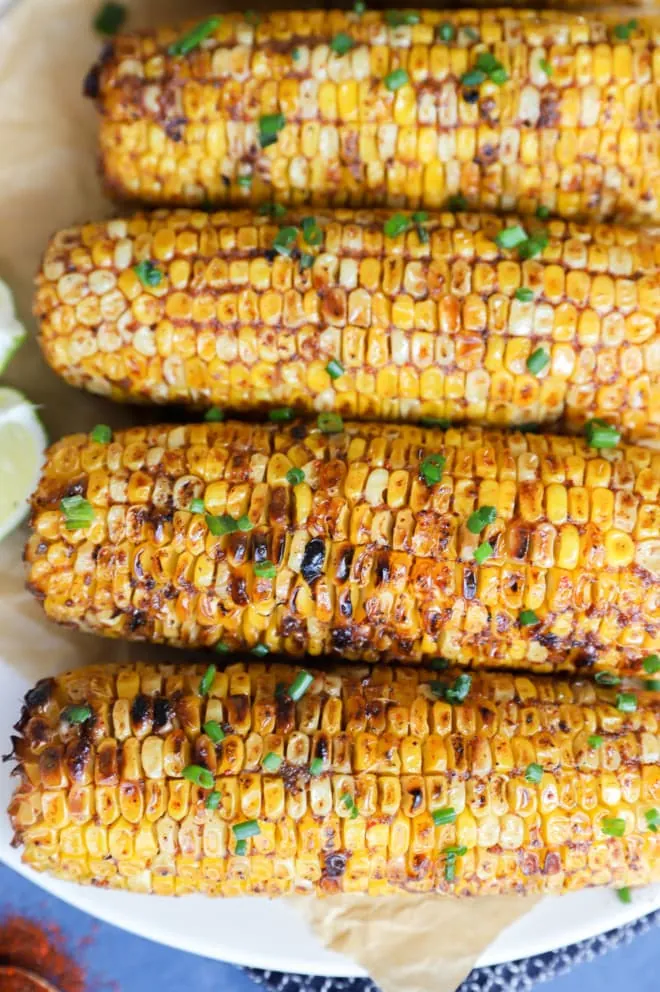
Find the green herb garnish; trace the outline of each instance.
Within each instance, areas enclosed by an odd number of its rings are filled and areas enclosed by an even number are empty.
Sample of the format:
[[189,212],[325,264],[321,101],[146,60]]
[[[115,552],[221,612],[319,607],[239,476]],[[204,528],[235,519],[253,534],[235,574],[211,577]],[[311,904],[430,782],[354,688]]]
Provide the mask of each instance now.
[[431,486],[437,483],[441,480],[446,463],[446,457],[439,454],[432,454],[425,457],[420,465],[420,475],[427,486]]
[[266,560],[262,562],[258,562],[254,564],[254,571],[256,576],[272,579],[276,577],[277,572],[276,567],[273,562]]
[[436,827],[451,824],[455,822],[457,815],[456,810],[452,807],[443,807],[432,811],[432,818]]
[[207,410],[204,416],[204,420],[209,423],[218,423],[224,421],[225,417],[224,411],[215,405]]
[[523,610],[519,616],[519,622],[520,626],[531,626],[539,624],[540,620],[534,610]]
[[126,8],[123,4],[112,2],[106,2],[98,12],[93,23],[94,28],[98,33],[109,36],[116,34],[126,20],[127,13]]
[[590,748],[597,750],[604,744],[604,739],[601,735],[593,734],[588,737],[587,741]]
[[600,671],[595,674],[594,679],[599,685],[610,687],[616,686],[621,683],[621,678],[615,673],[607,671]]
[[264,115],[259,118],[258,128],[260,147],[265,148],[277,142],[279,132],[285,127],[286,120],[283,114],[279,113]]
[[407,71],[401,68],[399,68],[389,73],[384,79],[384,83],[387,89],[393,92],[405,85],[409,82],[409,77]]
[[225,738],[225,734],[222,728],[218,722],[214,720],[210,720],[203,724],[203,732],[209,737],[213,743],[219,743]]
[[632,693],[627,693],[623,692],[617,694],[616,701],[616,707],[620,712],[629,713],[634,713],[637,709],[637,697]]
[[355,45],[355,41],[346,32],[339,32],[330,42],[330,49],[340,56],[347,54]]
[[541,782],[543,774],[543,769],[541,765],[537,763],[531,763],[527,768],[525,774],[525,778],[528,783],[534,784],[538,784]]
[[263,759],[262,763],[265,770],[272,773],[277,772],[283,762],[283,758],[275,752],[268,752]]
[[309,672],[303,670],[297,674],[294,680],[288,690],[289,697],[294,701],[298,701],[307,691],[313,682],[314,678]]
[[326,367],[327,372],[333,380],[340,378],[344,373],[344,369],[340,362],[335,359],[331,359],[328,363]]
[[194,27],[186,34],[169,46],[168,50],[168,54],[178,57],[184,56],[196,48],[214,32],[219,26],[221,22],[221,18],[217,16],[213,16],[201,22]]
[[601,419],[597,418],[588,421],[585,425],[585,434],[587,442],[590,447],[607,449],[616,447],[620,440],[621,436],[619,431],[613,426]]
[[292,485],[297,485],[305,481],[305,476],[303,470],[299,468],[295,467],[288,470],[286,476],[286,480]]
[[608,836],[620,838],[624,836],[625,830],[625,822],[622,818],[614,817],[604,817],[601,826],[603,833]]
[[268,413],[268,417],[271,422],[280,423],[287,422],[293,420],[295,415],[293,409],[290,407],[272,408]]
[[196,764],[191,764],[184,768],[181,775],[186,779],[199,786],[206,789],[212,789],[215,783],[213,773],[208,769]]
[[532,374],[537,375],[550,363],[550,355],[542,348],[538,348],[529,356],[526,362],[526,367]]
[[213,685],[217,671],[216,665],[212,664],[207,667],[207,668],[203,676],[200,681],[198,689],[198,694],[203,697],[208,695]]
[[86,705],[70,705],[63,710],[60,717],[70,724],[74,725],[83,723],[92,717],[93,712],[90,706]]
[[484,542],[478,546],[474,552],[474,560],[480,565],[484,563],[487,559],[493,555],[494,551],[492,545],[488,542]]
[[243,841],[260,833],[260,828],[257,820],[249,820],[233,825],[232,829],[234,836],[237,841]]
[[479,534],[487,525],[492,524],[495,520],[498,512],[494,506],[484,505],[471,514],[467,521],[467,527],[470,532],[474,534]]
[[108,425],[99,424],[94,427],[91,433],[91,437],[92,441],[102,444],[108,444],[112,438],[112,430]]
[[162,271],[150,261],[145,259],[133,266],[133,269],[142,285],[146,287],[154,287],[160,284],[163,277]]
[[65,526],[68,531],[72,531],[87,527],[92,524],[95,516],[94,510],[90,502],[80,495],[73,495],[75,496],[65,497],[60,501],[60,508],[64,515],[64,520]]
[[342,432],[344,428],[343,418],[338,414],[331,412],[324,412],[318,415],[317,422],[317,426],[322,433],[329,434],[333,434]]
[[533,289],[526,287],[519,287],[515,293],[515,297],[518,301],[523,302],[529,302],[533,300],[534,294]]

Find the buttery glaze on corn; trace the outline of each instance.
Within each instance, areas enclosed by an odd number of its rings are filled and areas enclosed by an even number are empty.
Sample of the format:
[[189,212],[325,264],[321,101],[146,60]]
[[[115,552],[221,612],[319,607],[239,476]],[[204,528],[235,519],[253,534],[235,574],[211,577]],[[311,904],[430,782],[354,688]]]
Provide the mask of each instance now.
[[[643,657],[660,650],[660,453],[625,445],[601,453],[577,438],[489,432],[473,427],[443,431],[377,424],[346,423],[343,433],[327,434],[307,423],[258,425],[230,423],[140,427],[116,433],[110,444],[95,443],[86,433],[66,437],[51,448],[32,506],[32,534],[26,548],[28,583],[52,619],[106,636],[153,640],[179,646],[224,644],[236,650],[260,645],[295,656],[335,653],[350,659],[420,661],[440,655],[460,664],[555,670],[591,667],[637,670]],[[60,500],[75,494],[89,500],[96,516],[89,527],[68,531]],[[213,537],[204,514],[248,517],[253,529]],[[430,453],[447,457],[441,481],[429,488],[420,467]],[[493,505],[498,516],[477,535],[465,525],[473,510]],[[473,555],[480,543],[489,541],[494,554],[479,566]],[[539,623],[527,626],[520,623],[521,611],[535,610]],[[305,479],[294,486],[286,478],[291,468],[301,469]],[[265,561],[274,565],[275,577],[256,574]],[[205,514],[191,512],[191,500],[203,498]]]
[[[472,208],[532,213],[541,205],[560,216],[643,221],[660,219],[660,137],[658,133],[659,18],[641,16],[625,40],[615,34],[628,19],[624,13],[501,10],[419,10],[420,23],[391,27],[384,12],[300,11],[224,14],[216,31],[185,57],[170,55],[167,49],[192,26],[158,28],[113,39],[86,80],[86,92],[95,98],[101,115],[100,140],[102,168],[109,186],[118,196],[154,204],[259,203],[272,199],[291,204],[442,206],[450,195],[463,194]],[[475,87],[460,81],[484,51],[494,56],[509,76],[501,87],[489,79]],[[283,113],[286,122],[273,145],[260,146],[260,118]],[[348,34],[356,45],[343,56],[332,51],[332,40],[340,33]],[[396,70],[406,71],[409,82],[392,92],[384,81]],[[453,41],[441,40],[442,24],[452,25]]]
[[[651,832],[646,814],[660,806],[659,694],[643,693],[636,713],[624,714],[614,707],[614,691],[587,682],[477,673],[465,704],[453,706],[436,698],[433,679],[457,674],[408,669],[345,667],[317,673],[308,693],[296,704],[276,687],[290,685],[297,670],[289,665],[237,664],[216,675],[208,697],[199,698],[199,683],[206,666],[98,665],[42,681],[28,694],[14,743],[19,783],[9,808],[17,844],[23,845],[23,860],[35,869],[81,883],[169,895],[202,892],[211,895],[364,892],[376,895],[398,891],[479,894],[506,892],[564,892],[595,885],[633,886],[660,879],[660,834]],[[206,808],[208,791],[181,776],[190,762],[211,770],[221,800],[217,811]],[[247,840],[246,854],[238,855],[233,826],[256,818],[261,832]],[[71,727],[62,711],[71,703],[89,705],[94,717]],[[208,719],[224,727],[225,739],[216,746],[202,729]],[[432,812],[450,807],[456,814],[454,822],[435,827]],[[284,759],[277,772],[267,774],[261,762],[270,752]],[[607,835],[611,818],[625,824],[622,838]],[[321,759],[320,775],[309,772],[311,759]],[[538,781],[529,781],[532,764],[540,765]],[[596,749],[588,739],[596,733],[604,740]],[[465,854],[447,855],[450,847],[465,848]],[[453,857],[454,880],[446,867]]]
[[[251,211],[227,212],[160,211],[63,230],[48,245],[37,281],[35,304],[45,358],[68,382],[116,399],[199,405],[263,412],[270,406],[290,405],[301,414],[330,409],[361,418],[412,420],[429,417],[503,425],[559,422],[573,432],[594,416],[616,423],[630,440],[650,439],[660,433],[660,243],[656,237],[621,227],[583,226],[559,221],[526,223],[526,230],[544,229],[550,242],[540,255],[522,262],[515,250],[500,250],[494,240],[505,222],[489,215],[433,214],[424,223],[425,243],[415,228],[392,239],[383,233],[391,211],[315,211],[314,220],[323,237],[318,248],[306,245],[301,226],[309,211],[291,210],[277,222]],[[298,240],[290,258],[272,249],[280,226],[298,227]],[[158,285],[144,286],[134,268],[147,261],[159,270]],[[527,361],[541,348],[550,362],[536,375],[527,368]],[[343,373],[333,380],[326,366],[339,361]],[[301,252],[314,257],[313,267],[301,269]],[[520,288],[533,291],[532,301],[516,299]]]

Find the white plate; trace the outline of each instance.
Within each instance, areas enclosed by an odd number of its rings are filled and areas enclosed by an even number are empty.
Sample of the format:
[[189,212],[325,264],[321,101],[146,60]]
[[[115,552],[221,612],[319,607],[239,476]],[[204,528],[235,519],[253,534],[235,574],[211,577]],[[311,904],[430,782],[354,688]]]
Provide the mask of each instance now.
[[[27,869],[20,863],[20,853],[10,846],[11,834],[7,817],[0,814],[0,857],[12,867],[54,895],[96,917],[134,933],[170,946],[232,963],[273,970],[333,976],[364,976],[364,972],[348,959],[324,949],[302,919],[285,901],[268,901],[260,899],[207,900],[198,895],[182,898],[148,896],[95,889],[58,881]],[[479,964],[495,964],[546,952],[622,925],[660,907],[660,884],[634,893],[632,905],[623,905],[612,891],[594,890],[541,901],[529,914],[504,931],[481,958]],[[24,693],[31,686],[0,659],[0,750],[5,751]],[[0,809],[6,809],[12,784],[10,763],[3,763],[0,775]]]

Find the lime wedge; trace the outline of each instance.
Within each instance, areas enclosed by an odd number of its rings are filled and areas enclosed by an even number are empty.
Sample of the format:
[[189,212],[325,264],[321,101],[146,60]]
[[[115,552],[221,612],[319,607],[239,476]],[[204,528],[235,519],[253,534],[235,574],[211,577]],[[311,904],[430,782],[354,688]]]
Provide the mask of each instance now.
[[0,280],[0,375],[4,372],[11,359],[25,339],[26,335],[25,328],[16,317],[12,293],[6,283]]
[[8,388],[0,388],[0,480],[0,540],[13,530],[27,514],[29,497],[37,485],[44,460],[44,454],[48,443],[44,428],[32,404],[18,391]]

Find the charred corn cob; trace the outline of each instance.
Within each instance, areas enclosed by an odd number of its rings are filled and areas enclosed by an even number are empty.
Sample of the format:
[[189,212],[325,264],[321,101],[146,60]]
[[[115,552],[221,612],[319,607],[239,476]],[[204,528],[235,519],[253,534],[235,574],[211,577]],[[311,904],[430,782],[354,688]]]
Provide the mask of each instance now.
[[32,533],[26,550],[30,585],[52,619],[104,635],[187,645],[318,655],[335,652],[350,659],[419,661],[440,656],[462,664],[573,670],[589,666],[635,671],[644,657],[660,650],[660,455],[638,446],[597,451],[581,439],[487,432],[475,428],[438,430],[339,422],[330,414],[315,426],[301,423],[260,426],[235,423],[140,427],[108,436],[77,434],[52,446],[33,504]]
[[[167,895],[202,891],[210,895],[409,891],[472,894],[531,891],[556,893],[596,885],[634,885],[660,880],[660,704],[658,694],[644,693],[633,713],[622,713],[615,705],[615,689],[527,676],[446,673],[445,684],[428,670],[341,668],[327,673],[254,663],[233,665],[221,674],[201,666],[102,665],[41,681],[27,696],[14,745],[20,780],[9,811],[25,863],[64,879]],[[444,686],[467,679],[457,698]]]
[[86,93],[96,98],[101,117],[100,139],[102,167],[109,186],[118,196],[154,204],[261,203],[273,199],[290,204],[381,205],[441,207],[449,197],[461,195],[472,208],[532,212],[540,207],[560,216],[639,220],[660,219],[660,137],[658,133],[658,43],[660,19],[616,15],[504,9],[486,11],[303,11],[224,15],[178,28],[166,27],[114,39],[86,80]]
[[277,220],[250,211],[208,214],[178,210],[107,221],[62,231],[51,240],[38,277],[35,304],[46,359],[68,382],[117,399],[209,405],[252,411],[288,403],[300,414],[332,409],[349,416],[413,420],[427,417],[505,425],[561,421],[563,427],[577,431],[593,416],[616,422],[630,439],[656,438],[660,432],[660,242],[657,237],[622,228],[498,219],[487,215],[339,211],[291,211]]

